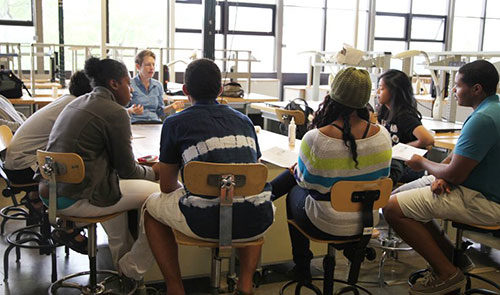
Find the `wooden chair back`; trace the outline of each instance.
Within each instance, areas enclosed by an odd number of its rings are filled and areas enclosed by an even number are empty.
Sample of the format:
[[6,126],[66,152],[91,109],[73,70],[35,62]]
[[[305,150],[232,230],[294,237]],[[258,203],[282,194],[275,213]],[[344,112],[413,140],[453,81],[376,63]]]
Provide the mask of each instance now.
[[6,149],[10,144],[13,136],[12,132],[8,126],[6,125],[1,125],[0,128],[0,151],[2,151]]
[[41,175],[45,179],[49,181],[49,204],[48,208],[49,218],[49,222],[54,225],[57,225],[56,221],[57,201],[57,182],[68,183],[79,183],[83,181],[85,174],[85,168],[83,160],[78,154],[72,153],[66,153],[50,152],[38,150],[37,153],[37,159]]
[[261,193],[266,183],[267,177],[267,167],[263,164],[259,163],[241,164],[230,164],[212,163],[196,161],[190,161],[184,168],[184,185],[190,192],[197,195],[214,196],[219,196],[221,187],[217,184],[221,176],[230,174],[235,176],[236,184],[234,190],[234,196],[249,196]]
[[[50,152],[39,150],[37,152],[37,159],[41,174],[44,179],[51,180],[50,172],[43,168],[46,164],[52,165],[54,170],[53,172],[55,176],[55,181],[65,183],[79,183],[83,181],[85,174],[85,168],[84,163],[82,159],[78,154],[74,153],[66,153]],[[49,162],[52,161],[52,164]]]
[[377,210],[385,206],[389,199],[392,188],[392,180],[389,178],[381,178],[381,179],[370,181],[340,181],[334,184],[330,193],[331,205],[336,211],[343,212],[358,212],[362,210],[359,197],[366,193],[379,194],[378,198],[373,205],[373,210]]
[[275,111],[277,117],[281,123],[289,124],[289,120],[286,119],[293,116],[296,125],[304,125],[305,123],[305,117],[304,112],[297,110],[287,110],[279,108],[276,108]]

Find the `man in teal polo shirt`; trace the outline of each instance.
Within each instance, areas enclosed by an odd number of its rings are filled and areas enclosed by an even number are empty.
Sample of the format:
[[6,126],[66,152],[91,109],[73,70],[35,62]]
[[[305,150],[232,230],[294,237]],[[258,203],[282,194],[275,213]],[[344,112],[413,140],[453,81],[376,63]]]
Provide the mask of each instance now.
[[472,107],[474,111],[465,122],[460,136],[448,163],[436,163],[415,155],[406,164],[416,171],[425,170],[437,178],[431,185],[398,193],[392,196],[388,204],[384,209],[384,216],[392,228],[416,251],[425,258],[432,268],[423,280],[418,281],[410,290],[410,294],[445,294],[464,287],[467,281],[461,270],[451,263],[450,258],[453,252],[453,245],[434,220],[435,218],[452,220],[464,223],[484,225],[500,225],[500,104],[496,91],[499,79],[498,71],[489,61],[477,60],[460,67],[455,80],[456,84],[453,90],[457,98],[459,105]]

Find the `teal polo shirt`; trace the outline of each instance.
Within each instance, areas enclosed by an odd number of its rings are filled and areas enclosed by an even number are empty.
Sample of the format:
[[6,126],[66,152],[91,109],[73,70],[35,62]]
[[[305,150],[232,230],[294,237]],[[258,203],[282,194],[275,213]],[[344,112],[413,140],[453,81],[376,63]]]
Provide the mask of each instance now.
[[483,100],[465,122],[453,153],[475,160],[479,163],[471,172],[467,179],[461,185],[480,192],[489,200],[493,201],[500,204],[500,104],[498,95],[492,95]]

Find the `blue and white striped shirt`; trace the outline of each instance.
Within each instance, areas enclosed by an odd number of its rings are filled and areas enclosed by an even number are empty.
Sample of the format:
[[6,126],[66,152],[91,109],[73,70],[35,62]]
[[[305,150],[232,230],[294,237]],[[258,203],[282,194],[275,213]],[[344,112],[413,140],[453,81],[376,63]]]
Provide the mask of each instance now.
[[[220,163],[255,163],[261,155],[254,127],[252,123],[248,117],[226,105],[218,104],[214,100],[209,103],[197,103],[181,112],[168,117],[163,124],[160,146],[160,163],[179,164],[182,170],[184,165],[193,160]],[[273,205],[271,201],[271,187],[268,183],[261,194],[249,196],[233,205],[233,239],[243,239],[261,234],[272,224],[274,217]],[[197,196],[189,194],[180,199],[179,206],[186,219],[188,225],[195,234],[203,238],[213,239],[218,237],[219,200],[204,196]]]

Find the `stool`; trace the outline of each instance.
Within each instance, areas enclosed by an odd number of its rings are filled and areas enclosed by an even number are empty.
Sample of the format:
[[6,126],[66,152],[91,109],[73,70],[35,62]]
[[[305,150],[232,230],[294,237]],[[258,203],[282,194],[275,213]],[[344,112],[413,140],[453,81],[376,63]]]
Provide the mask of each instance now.
[[385,282],[383,270],[385,261],[388,256],[398,260],[398,251],[409,251],[414,249],[410,247],[399,247],[403,242],[399,237],[395,235],[390,225],[387,230],[387,237],[379,237],[380,245],[375,245],[376,248],[382,249],[382,255],[379,263],[378,274],[378,282],[380,287],[384,286]]
[[[452,262],[456,265],[454,262],[461,254],[462,256],[471,244],[470,242],[462,240],[464,230],[467,230],[487,234],[500,233],[500,226],[487,226],[468,224],[452,221],[452,226],[457,229],[456,236],[455,245]],[[464,294],[479,294],[500,295],[500,285],[477,274],[467,272],[463,274],[467,277],[467,281]],[[498,291],[494,291],[482,288],[472,288],[471,277],[481,281],[482,281],[496,289]],[[408,284],[411,286],[429,270],[427,269],[422,269],[411,274],[408,280]]]
[[[38,190],[38,183],[20,184],[15,184],[10,181],[4,170],[4,154],[12,139],[13,135],[9,127],[5,125],[0,125],[0,153],[2,153],[2,158],[0,161],[0,176],[6,181],[6,188],[2,191],[2,195],[7,198],[11,198],[13,204],[0,209],[0,214],[3,218],[0,227],[0,235],[4,234],[5,225],[8,220],[26,220],[29,226],[29,212],[25,210],[22,206],[25,202],[29,202],[28,197],[29,192]],[[15,195],[22,192],[25,192],[25,196],[21,203],[18,202]]]
[[[456,236],[454,256],[453,260],[456,260],[456,258],[463,254],[472,243],[465,241],[462,240],[464,230],[468,230],[483,233],[489,233],[500,232],[500,226],[489,226],[473,225],[456,222],[452,222],[452,226],[457,229]],[[500,294],[500,285],[479,275],[471,273],[465,273],[467,280],[466,289],[464,294]],[[471,278],[474,278],[484,282],[495,288],[498,291],[493,291],[482,288],[472,288]]]
[[[133,294],[137,288],[137,281],[120,276],[117,271],[103,270],[97,270],[96,260],[97,248],[96,223],[106,221],[116,217],[124,212],[118,212],[108,215],[92,217],[80,217],[56,215],[57,205],[57,183],[81,183],[85,175],[85,168],[84,163],[81,157],[74,153],[62,153],[48,152],[37,150],[37,158],[40,168],[40,172],[43,178],[49,181],[49,204],[48,211],[49,221],[54,227],[58,226],[56,222],[56,216],[63,220],[78,223],[88,224],[88,245],[89,271],[81,272],[66,276],[52,283],[49,288],[49,294],[57,294],[60,289],[76,289],[80,290],[82,294]],[[71,279],[88,275],[89,279],[88,285],[70,281]],[[97,281],[97,274],[108,275],[101,281]],[[115,284],[116,288],[112,285]]]
[[[12,205],[7,206],[0,209],[0,216],[2,217],[2,221],[0,225],[0,235],[4,235],[5,231],[5,226],[8,220],[26,220],[26,225],[31,225],[32,223],[30,221],[31,217],[29,213],[25,208],[26,206],[26,202],[29,202],[28,197],[29,192],[38,190],[38,183],[36,183],[21,185],[11,183],[8,178],[3,169],[3,163],[0,163],[0,173],[1,177],[5,180],[6,184],[6,188],[2,190],[2,195],[7,198],[11,198]],[[22,199],[19,203],[16,198],[16,194],[20,193],[24,192],[25,195]]]
[[[49,222],[47,213],[45,211],[42,216],[42,221],[38,224],[31,225],[18,229],[7,235],[6,240],[9,245],[4,252],[4,282],[8,282],[9,254],[14,247],[16,250],[16,262],[19,262],[21,258],[20,248],[31,249],[39,249],[40,254],[51,255],[52,267],[51,282],[55,282],[57,279],[57,270],[56,251],[57,247],[65,245],[59,244],[54,242],[51,235],[51,227]],[[65,251],[67,257],[69,254],[69,248],[65,246]]]
[[[181,245],[204,247],[211,248],[212,250],[211,267],[210,286],[211,290],[217,294],[220,290],[221,284],[221,266],[223,257],[219,256],[219,246],[218,242],[210,242],[203,240],[201,240],[187,236],[177,230],[173,230],[176,242]],[[233,242],[232,245],[233,248],[241,248],[249,246],[263,245],[264,241],[263,237],[253,241],[247,242]],[[233,292],[236,283],[234,269],[231,269],[227,277],[228,292]]]
[[[49,294],[64,294],[64,291],[59,291],[62,289],[79,289],[82,294],[133,294],[137,288],[137,283],[133,280],[120,276],[119,272],[108,270],[97,270],[97,261],[96,257],[97,253],[97,245],[96,224],[104,222],[110,219],[114,218],[123,213],[122,211],[108,215],[95,217],[77,217],[58,215],[60,219],[77,223],[83,223],[87,224],[88,232],[88,247],[89,271],[84,271],[66,276],[52,283],[49,288]],[[81,284],[69,281],[75,277],[89,276],[89,280],[88,284]],[[101,274],[108,275],[101,281],[97,282],[97,275]],[[111,289],[107,288],[107,284],[117,284],[117,289]]]
[[[221,259],[230,259],[232,262],[232,249],[253,246],[260,246],[264,243],[264,238],[259,238],[245,242],[233,242],[232,238],[233,200],[261,193],[266,183],[267,175],[267,169],[265,165],[259,163],[243,164],[231,164],[211,163],[195,161],[191,161],[184,167],[183,174],[184,184],[186,189],[193,194],[202,196],[219,197],[220,202],[219,217],[219,236],[217,241],[213,242],[197,239],[189,237],[178,231],[173,230],[177,244],[212,248],[211,273],[211,281],[210,285],[212,294],[218,294],[220,288],[221,274]],[[233,264],[231,264],[230,271],[228,278],[228,287],[229,291],[233,291],[236,283],[235,279],[236,277]]]
[[[390,194],[392,186],[392,182],[388,177],[374,181],[340,181],[334,184],[330,193],[330,201],[334,210],[338,212],[360,212],[360,216],[362,227],[359,234],[351,237],[347,240],[333,236],[329,239],[320,239],[310,235],[293,220],[288,220],[288,223],[293,226],[309,239],[316,242],[328,244],[327,254],[323,260],[323,265],[324,273],[323,278],[316,278],[312,280],[324,280],[322,293],[310,280],[294,281],[287,282],[280,290],[280,295],[283,295],[286,288],[297,282],[294,294],[299,295],[302,287],[312,290],[317,295],[333,295],[334,282],[339,282],[347,285],[339,290],[336,294],[342,294],[348,292],[353,292],[358,295],[360,290],[367,294],[372,294],[366,289],[357,285],[361,264],[365,259],[374,260],[376,255],[374,249],[366,247],[372,237],[377,235],[373,227],[373,210],[378,210],[387,204]],[[343,250],[344,255],[350,262],[349,276],[347,281],[339,280],[334,278],[335,263],[335,250]]]

